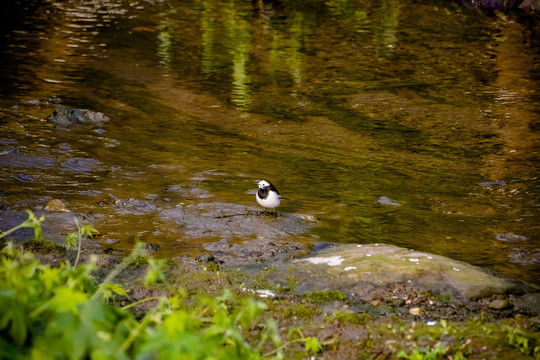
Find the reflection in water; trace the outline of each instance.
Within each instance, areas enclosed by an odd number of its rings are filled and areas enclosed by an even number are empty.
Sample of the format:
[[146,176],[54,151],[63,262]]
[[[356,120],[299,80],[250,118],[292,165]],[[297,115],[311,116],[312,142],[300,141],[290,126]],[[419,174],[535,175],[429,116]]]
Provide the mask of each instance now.
[[376,46],[379,57],[385,58],[395,47],[397,41],[395,33],[396,33],[399,21],[398,18],[400,14],[399,11],[399,5],[397,1],[393,0],[385,0],[380,2],[380,7],[377,8],[375,18],[379,20],[376,22],[373,30],[374,34],[373,41]]
[[[102,33],[108,31],[116,19],[124,16],[130,10],[120,6],[115,0],[105,0],[93,2],[47,0],[34,3],[32,1],[15,4],[8,9],[24,12],[24,7],[35,8],[37,13],[41,14],[44,18],[33,21],[29,19],[23,19],[24,31],[17,27],[9,35],[12,48],[12,55],[21,59],[17,63],[17,70],[12,73],[7,72],[1,76],[18,76],[18,74],[31,74],[39,81],[31,85],[50,95],[62,93],[64,89],[60,84],[69,85],[77,85],[81,79],[80,69],[96,60],[94,58],[103,56],[107,44],[100,39]],[[21,83],[21,79],[13,79],[19,82],[18,88]],[[15,19],[20,14],[13,14]]]
[[202,46],[203,50],[202,49],[201,63],[202,73],[207,76],[212,74],[216,71],[215,62],[215,56],[216,56],[214,48],[216,40],[216,35],[215,37],[216,30],[215,28],[216,22],[214,18],[215,14],[215,10],[214,1],[201,1],[203,9],[201,13]]
[[252,48],[251,37],[251,24],[249,20],[250,14],[243,5],[233,1],[218,6],[217,1],[212,0],[208,1],[202,1],[200,15],[202,54],[200,60],[200,67],[203,75],[209,77],[222,75],[218,73],[225,67],[230,67],[230,77],[231,81],[230,100],[237,110],[244,111],[248,110],[251,103],[251,80],[247,70],[250,64],[250,55]]
[[163,69],[167,71],[163,76],[168,76],[168,72],[172,69],[173,56],[174,46],[174,35],[175,29],[174,24],[169,18],[165,18],[159,25],[158,44],[158,55],[160,59],[159,64]]
[[276,24],[270,23],[270,27],[271,47],[269,53],[269,63],[271,75],[276,85],[276,75],[282,72],[286,72],[290,74],[293,80],[295,86],[291,93],[295,94],[302,85],[304,78],[304,62],[303,55],[305,51],[306,21],[302,12],[294,12],[282,28],[281,24]]
[[251,102],[250,78],[248,74],[248,69],[251,46],[251,25],[248,19],[249,13],[238,8],[236,3],[231,1],[224,11],[226,31],[226,46],[230,55],[232,63],[232,80],[231,102],[235,105],[238,110],[243,111],[248,109]]
[[539,160],[540,140],[538,133],[533,132],[530,126],[537,118],[534,102],[530,101],[535,95],[533,90],[535,85],[529,75],[530,69],[534,68],[533,58],[526,55],[529,51],[525,45],[526,41],[523,37],[521,25],[514,23],[500,23],[501,33],[495,36],[497,64],[496,69],[497,77],[493,84],[494,88],[492,95],[494,100],[493,113],[493,121],[497,123],[500,128],[499,133],[505,145],[504,153],[496,156],[491,162],[488,170],[492,179],[496,180],[503,179],[520,174],[521,178],[529,179],[538,175],[535,170]]

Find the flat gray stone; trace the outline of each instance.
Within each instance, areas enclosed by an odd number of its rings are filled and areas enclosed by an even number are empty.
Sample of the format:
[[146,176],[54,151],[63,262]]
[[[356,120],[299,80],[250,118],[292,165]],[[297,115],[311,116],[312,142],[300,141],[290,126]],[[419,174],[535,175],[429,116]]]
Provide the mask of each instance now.
[[296,284],[294,291],[300,293],[315,291],[338,290],[350,297],[371,301],[381,289],[405,287],[451,295],[463,299],[475,299],[504,293],[512,289],[522,288],[526,286],[516,281],[500,277],[481,268],[445,257],[411,250],[389,245],[358,245],[350,244],[323,250],[315,256],[296,260],[268,275],[269,280],[285,285],[284,281],[294,276]]

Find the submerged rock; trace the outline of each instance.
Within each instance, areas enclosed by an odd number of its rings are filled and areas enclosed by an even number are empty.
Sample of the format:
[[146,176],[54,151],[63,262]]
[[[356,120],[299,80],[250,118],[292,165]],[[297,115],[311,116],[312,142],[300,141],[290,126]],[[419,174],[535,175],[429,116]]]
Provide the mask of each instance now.
[[63,126],[67,126],[77,124],[95,124],[100,125],[105,122],[111,119],[100,112],[94,112],[87,109],[76,109],[63,106],[56,106],[54,112],[47,119],[59,125]]
[[487,187],[495,185],[503,187],[507,185],[506,182],[502,181],[493,181],[489,182],[481,182],[477,184],[482,187]]
[[107,172],[108,168],[101,161],[90,158],[81,158],[73,157],[75,158],[70,158],[61,162],[60,165],[61,169],[67,171],[88,173],[93,172]]
[[518,235],[511,233],[500,233],[496,235],[497,240],[507,242],[526,241],[528,238],[526,236]]
[[448,294],[461,299],[475,299],[506,292],[511,289],[527,287],[515,281],[497,276],[487,271],[469,264],[441,256],[424,253],[389,245],[343,245],[321,251],[318,255],[297,260],[267,276],[269,280],[279,283],[294,276],[296,285],[295,292],[302,293],[317,291],[338,290],[350,297],[367,301],[374,299],[381,290],[402,287],[406,287],[443,294]]
[[117,214],[122,215],[142,215],[147,214],[158,213],[160,209],[158,205],[157,205],[151,201],[146,200],[142,200],[131,198],[126,199],[119,199],[114,202],[115,206],[115,210]]
[[207,191],[198,187],[195,183],[187,186],[183,186],[178,184],[179,185],[174,185],[164,190],[167,193],[180,195],[181,197],[189,199],[201,199],[210,198],[214,196]]
[[379,204],[384,205],[397,206],[401,206],[401,204],[397,203],[393,200],[388,197],[384,196],[381,196],[377,201]]

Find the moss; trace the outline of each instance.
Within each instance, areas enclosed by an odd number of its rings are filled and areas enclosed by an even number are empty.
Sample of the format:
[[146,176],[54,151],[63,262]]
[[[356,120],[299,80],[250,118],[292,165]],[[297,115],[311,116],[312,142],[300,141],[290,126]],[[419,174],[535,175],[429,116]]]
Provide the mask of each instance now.
[[147,265],[148,263],[148,258],[144,256],[137,256],[133,258],[128,265],[129,267],[137,269]]
[[371,304],[367,303],[366,304],[362,304],[353,306],[351,309],[353,309],[356,313],[367,314],[373,316],[388,315],[392,313],[392,311],[385,305],[375,306]]
[[336,301],[343,301],[346,299],[342,292],[335,290],[331,291],[318,291],[308,292],[302,296],[309,302],[316,304],[321,304]]
[[315,309],[308,305],[302,304],[290,304],[284,309],[283,310],[284,318],[286,319],[288,318],[295,317],[299,319],[309,319],[315,315]]
[[286,279],[289,285],[288,289],[286,290],[292,291],[296,288],[298,284],[298,280],[294,277],[289,277]]
[[449,294],[442,294],[436,293],[432,293],[430,294],[429,295],[434,298],[433,299],[441,304],[450,304],[452,301],[452,296]]
[[333,316],[328,319],[328,321],[337,321],[340,323],[348,323],[358,325],[363,325],[371,320],[371,316],[365,313],[361,314],[350,312],[336,311]]
[[216,272],[220,270],[219,264],[215,262],[208,262],[205,267],[205,270],[213,272]]
[[24,243],[23,246],[24,249],[37,254],[46,254],[65,255],[66,251],[65,247],[59,245],[55,243],[45,240],[29,240]]
[[270,289],[274,288],[274,287],[262,273],[254,278],[255,283],[254,281],[253,287],[259,289]]
[[169,258],[165,258],[167,259],[163,259],[164,263],[165,263],[165,267],[167,270],[171,270],[175,268],[176,266],[176,265],[175,261]]

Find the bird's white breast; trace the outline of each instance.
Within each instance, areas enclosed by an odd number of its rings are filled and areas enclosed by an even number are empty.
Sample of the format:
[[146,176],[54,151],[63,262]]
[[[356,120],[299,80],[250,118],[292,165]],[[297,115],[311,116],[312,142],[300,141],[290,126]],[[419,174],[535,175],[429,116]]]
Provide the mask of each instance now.
[[280,201],[281,197],[276,193],[270,190],[268,195],[265,199],[261,199],[258,194],[257,192],[256,197],[257,202],[263,207],[266,208],[275,208],[280,205]]

